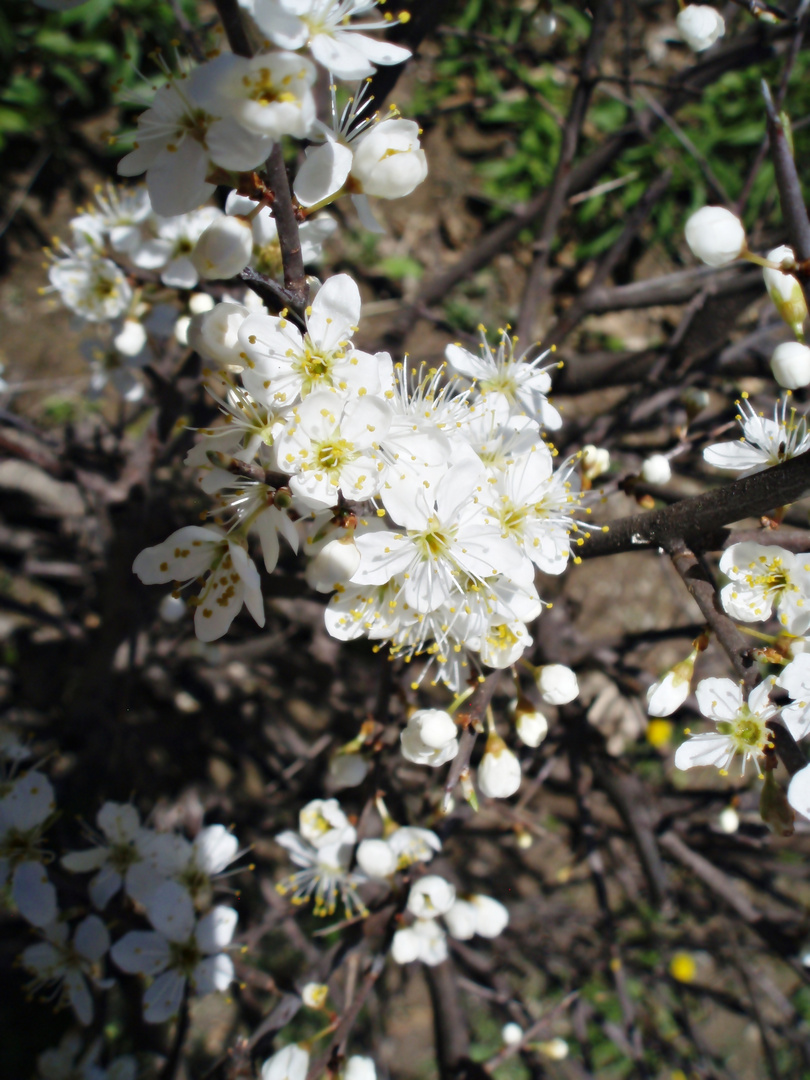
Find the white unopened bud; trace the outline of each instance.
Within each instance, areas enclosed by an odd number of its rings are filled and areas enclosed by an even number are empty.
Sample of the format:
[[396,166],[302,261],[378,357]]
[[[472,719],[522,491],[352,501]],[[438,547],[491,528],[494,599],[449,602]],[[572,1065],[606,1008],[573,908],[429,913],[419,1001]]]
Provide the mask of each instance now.
[[470,897],[469,901],[474,909],[476,917],[475,931],[479,936],[492,939],[500,935],[509,923],[509,915],[508,910],[503,904],[491,897],[484,895],[478,894]]
[[261,1069],[261,1080],[305,1080],[309,1065],[309,1053],[302,1047],[297,1044],[290,1044],[279,1051],[264,1063]]
[[328,541],[307,564],[305,571],[305,578],[308,584],[313,590],[323,593],[333,592],[350,579],[360,565],[360,554],[351,535]]
[[548,732],[548,722],[543,713],[535,709],[531,702],[527,698],[521,697],[515,701],[513,713],[517,735],[525,745],[535,748],[541,744]]
[[592,444],[588,444],[582,448],[580,459],[580,469],[583,477],[587,479],[592,480],[607,472],[610,466],[610,454],[607,449],[598,447]]
[[354,787],[362,783],[368,773],[369,764],[361,754],[357,753],[334,754],[329,763],[329,780],[331,789]]
[[810,819],[810,764],[795,773],[789,784],[787,792],[787,799],[791,807],[804,817]]
[[348,1058],[342,1074],[342,1080],[376,1080],[376,1068],[373,1059],[369,1057],[357,1055],[354,1055]]
[[521,780],[521,770],[519,761],[500,736],[493,732],[488,737],[484,755],[478,767],[477,779],[479,788],[484,795],[491,798],[508,798],[518,790]]
[[472,904],[466,900],[458,899],[444,917],[449,933],[458,940],[470,940],[476,932],[477,913]]
[[229,302],[218,303],[211,311],[193,316],[188,333],[189,344],[205,359],[223,366],[243,366],[244,362],[240,355],[241,349],[238,338],[238,332],[242,323],[250,313],[249,308],[241,304]]
[[419,958],[420,948],[419,938],[412,928],[404,928],[395,932],[391,945],[391,954],[396,963],[405,964],[415,961]]
[[777,346],[772,355],[770,363],[772,372],[778,384],[787,389],[796,389],[807,386],[810,382],[810,348],[798,342],[784,342]]
[[718,816],[718,826],[721,832],[728,834],[733,834],[738,831],[740,823],[739,815],[732,805],[724,808]]
[[741,222],[733,213],[722,207],[706,206],[694,213],[688,220],[685,227],[686,240],[694,255],[709,266],[718,267],[732,262],[739,257],[746,244],[745,231]]
[[[778,312],[797,337],[803,337],[803,324],[808,314],[807,306],[803,290],[798,280],[791,274],[769,268],[763,268],[763,275],[767,291]],[[794,260],[793,250],[785,244],[769,252],[767,256],[769,261],[777,263]]]
[[401,749],[404,757],[412,762],[437,767],[454,758],[458,752],[457,727],[451,716],[443,710],[426,709],[417,711],[410,717],[406,728],[401,734]]
[[426,875],[415,883],[411,888],[407,903],[408,910],[419,919],[431,919],[446,914],[456,901],[456,891],[454,886],[444,878],[438,875]]
[[147,334],[145,328],[138,319],[124,319],[121,330],[114,336],[113,343],[116,350],[123,355],[133,357],[138,355],[145,347],[147,340]]
[[303,1003],[309,1008],[322,1009],[328,998],[329,992],[327,984],[313,983],[308,983],[303,987],[301,995]]
[[688,387],[682,393],[680,399],[687,411],[689,418],[693,419],[703,410],[708,407],[710,400],[708,393],[704,390],[699,389],[695,387]]
[[197,242],[191,255],[191,261],[202,279],[227,279],[238,275],[249,263],[253,248],[253,236],[251,226],[245,219],[233,216],[224,215],[212,222],[204,231]]
[[357,862],[361,870],[370,877],[377,878],[385,878],[394,873],[397,867],[397,861],[396,856],[387,843],[381,839],[366,839],[361,842],[356,853]]
[[563,1060],[568,1057],[569,1049],[567,1042],[558,1036],[550,1040],[536,1044],[541,1053],[552,1060],[559,1061]]
[[364,194],[389,199],[402,197],[409,194],[427,176],[427,161],[419,143],[419,127],[414,121],[402,119],[388,119],[371,127],[368,133],[359,139],[354,147],[351,175],[361,186]]
[[683,705],[690,691],[697,651],[695,650],[684,660],[674,665],[672,669],[661,679],[649,687],[647,692],[648,712],[651,717],[664,717],[670,715]]
[[191,294],[188,301],[188,309],[192,315],[201,315],[210,311],[215,307],[217,302],[215,298],[208,293],[196,292]]
[[509,1022],[502,1029],[501,1035],[502,1041],[506,1046],[511,1046],[520,1043],[523,1037],[523,1030],[520,1025],[514,1022]]
[[703,51],[715,43],[725,33],[725,23],[722,15],[712,7],[707,5],[688,5],[677,16],[676,23],[679,33],[688,46],[695,52]]
[[649,457],[643,462],[641,470],[641,475],[644,481],[650,484],[659,485],[666,484],[671,478],[671,467],[668,458],[661,454],[654,454]]
[[188,608],[184,600],[180,597],[170,593],[165,595],[161,601],[158,609],[161,618],[168,623],[174,623],[179,621],[185,617],[188,612]]
[[557,705],[567,704],[575,699],[579,693],[577,678],[573,670],[562,664],[543,665],[538,672],[536,682],[543,701],[548,704]]

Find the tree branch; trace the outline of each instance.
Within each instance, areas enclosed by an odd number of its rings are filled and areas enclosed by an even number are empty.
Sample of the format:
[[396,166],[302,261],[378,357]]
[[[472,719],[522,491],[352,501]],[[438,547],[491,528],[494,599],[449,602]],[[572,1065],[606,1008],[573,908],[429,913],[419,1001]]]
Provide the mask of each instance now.
[[774,467],[697,496],[681,500],[671,506],[645,514],[631,516],[609,523],[607,532],[599,532],[596,528],[587,536],[575,541],[580,558],[590,558],[627,551],[663,546],[667,541],[680,539],[698,550],[712,550],[722,546],[725,538],[718,533],[724,526],[750,516],[757,517],[800,498],[810,490],[810,453],[804,453]]

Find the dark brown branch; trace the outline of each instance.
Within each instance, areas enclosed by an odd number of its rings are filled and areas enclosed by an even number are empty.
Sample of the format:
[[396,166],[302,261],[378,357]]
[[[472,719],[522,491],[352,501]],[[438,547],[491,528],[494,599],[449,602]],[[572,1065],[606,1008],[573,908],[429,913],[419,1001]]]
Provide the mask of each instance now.
[[525,289],[517,325],[517,336],[528,343],[533,336],[536,313],[548,292],[548,265],[552,242],[566,204],[566,197],[571,180],[571,170],[579,143],[582,127],[598,74],[598,65],[607,32],[613,17],[613,0],[602,0],[596,7],[590,35],[581,66],[580,74],[563,131],[559,155],[554,174],[547,196],[541,225],[533,249],[536,253]]
[[738,676],[743,679],[749,692],[759,679],[751,654],[752,647],[738,630],[734,622],[719,605],[716,584],[693,552],[679,539],[666,539],[664,546],[681,578],[700,609],[703,616],[731,661]]
[[441,1080],[454,1080],[469,1053],[469,1035],[465,1014],[459,999],[455,968],[450,958],[433,967],[425,966],[424,971],[430,994],[433,1013],[435,1045],[436,1056]]
[[722,546],[726,536],[720,533],[723,527],[750,516],[758,517],[800,498],[810,490],[810,453],[805,453],[771,468],[700,495],[681,500],[673,505],[650,513],[623,518],[609,524],[607,532],[594,531],[577,543],[577,553],[582,559],[663,545],[669,540],[680,539],[699,550],[712,550]]
[[775,107],[767,84],[763,81],[763,89],[772,157],[783,216],[787,227],[788,238],[797,260],[803,263],[810,258],[810,223],[801,190],[801,186],[795,164],[781,118]]
[[775,752],[784,765],[791,777],[808,765],[804,752],[784,725],[777,720],[767,722],[767,725],[772,734]]
[[588,292],[586,312],[590,314],[642,308],[664,304],[686,303],[710,283],[715,294],[720,296],[741,291],[755,284],[761,288],[762,284],[761,270],[740,263],[720,270],[703,266],[621,286],[594,288]]

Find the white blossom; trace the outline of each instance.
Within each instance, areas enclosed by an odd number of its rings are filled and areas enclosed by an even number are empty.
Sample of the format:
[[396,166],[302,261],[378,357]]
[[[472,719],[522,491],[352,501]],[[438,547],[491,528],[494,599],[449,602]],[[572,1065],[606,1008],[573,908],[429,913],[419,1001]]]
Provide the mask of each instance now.
[[311,89],[315,81],[316,71],[309,61],[292,53],[279,51],[259,54],[249,58],[223,53],[207,64],[205,83],[198,86],[197,96],[204,107],[234,121],[249,133],[278,141],[284,134],[303,139],[315,120],[315,104]]
[[49,879],[43,865],[46,855],[42,848],[43,837],[55,808],[54,791],[47,777],[36,770],[31,770],[17,777],[0,800],[0,889],[11,879],[11,895],[21,915],[34,926],[43,927],[54,923],[58,913],[56,889]]
[[380,29],[392,24],[389,20],[351,25],[351,16],[364,14],[376,7],[376,0],[273,0],[254,0],[253,15],[258,26],[281,48],[294,50],[307,46],[315,60],[326,68],[335,77],[348,80],[361,79],[373,74],[376,64],[389,65],[402,63],[410,57],[410,51],[400,46],[372,39],[358,31]]
[[229,215],[225,215],[214,220],[200,236],[191,255],[191,262],[202,279],[226,279],[237,276],[249,263],[253,250],[253,233],[250,223],[241,218]]
[[400,738],[402,755],[408,760],[417,764],[439,767],[455,757],[458,752],[458,727],[447,712],[434,709],[425,709],[416,711],[409,719],[406,727],[402,732]]
[[391,948],[391,954],[396,963],[405,964],[418,960],[429,966],[435,966],[447,959],[448,953],[445,931],[433,917],[425,919],[416,919],[412,925],[399,930],[394,935]]
[[764,621],[771,617],[774,607],[781,626],[791,634],[802,635],[810,626],[810,553],[795,554],[777,546],[763,546],[750,541],[732,545],[724,552],[719,565],[720,571],[728,577],[730,583],[721,589],[721,600],[726,613],[744,622]]
[[767,678],[753,690],[745,703],[740,685],[729,679],[709,678],[701,681],[696,688],[696,695],[701,714],[715,721],[718,729],[714,732],[693,735],[677,749],[675,756],[676,768],[685,769],[705,765],[714,765],[724,773],[735,756],[741,756],[743,772],[749,760],[756,761],[772,738],[765,722],[777,714],[778,706],[769,703],[769,694],[774,684],[774,678]]
[[88,1026],[93,1020],[93,1001],[87,980],[99,982],[100,961],[109,949],[110,941],[107,928],[98,916],[90,915],[77,925],[72,941],[66,924],[57,921],[44,927],[42,931],[45,940],[27,947],[21,955],[22,965],[34,976],[27,986],[29,993],[35,993],[49,986],[55,987],[52,992],[57,1008],[70,1004],[79,1022]]
[[740,412],[737,418],[742,427],[743,434],[739,441],[714,444],[704,449],[703,458],[714,467],[740,471],[742,476],[750,475],[794,457],[810,449],[810,436],[805,415],[797,415],[797,410],[791,406],[789,418],[787,412],[789,393],[774,405],[773,421],[756,412],[746,397],[737,402]]
[[144,1019],[151,1024],[171,1019],[179,1011],[187,983],[196,996],[227,989],[234,977],[233,962],[223,950],[231,943],[238,916],[232,908],[216,906],[197,922],[189,893],[175,881],[166,881],[145,900],[145,907],[154,931],[131,931],[113,945],[110,956],[124,972],[148,975],[154,979],[144,994]]

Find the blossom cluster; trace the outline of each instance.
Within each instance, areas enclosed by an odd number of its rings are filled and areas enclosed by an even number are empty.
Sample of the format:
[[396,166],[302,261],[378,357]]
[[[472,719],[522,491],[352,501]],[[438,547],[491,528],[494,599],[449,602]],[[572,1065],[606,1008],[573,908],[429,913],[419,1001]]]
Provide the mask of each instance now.
[[[382,799],[376,801],[382,824],[382,837],[357,840],[357,833],[336,799],[315,799],[300,810],[298,831],[286,830],[275,838],[288,851],[299,871],[277,883],[278,892],[291,895],[294,903],[312,902],[315,915],[334,915],[339,897],[348,917],[369,914],[360,893],[364,886],[395,888],[403,881],[401,875],[429,862],[441,849],[441,840],[432,830],[398,825],[391,817]],[[468,940],[476,934],[486,938],[496,938],[508,925],[508,910],[496,899],[478,894],[460,897],[454,885],[437,873],[418,877],[410,887],[405,907],[409,924],[396,931],[391,942],[391,955],[399,964],[419,960],[432,966],[447,958],[447,933],[460,940]],[[446,931],[439,920],[443,917]]]

